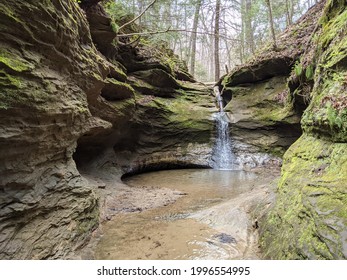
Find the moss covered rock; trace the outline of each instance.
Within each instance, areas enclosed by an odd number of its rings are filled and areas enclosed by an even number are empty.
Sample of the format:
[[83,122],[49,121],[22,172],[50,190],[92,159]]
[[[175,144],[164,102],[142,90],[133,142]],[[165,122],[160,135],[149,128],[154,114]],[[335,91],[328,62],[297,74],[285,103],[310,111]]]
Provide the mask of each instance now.
[[[242,65],[236,67],[221,79],[217,84],[222,95],[230,119],[231,127],[230,132],[234,140],[234,151],[240,159],[245,155],[259,164],[256,155],[260,153],[269,153],[277,157],[281,157],[291,144],[301,135],[300,116],[305,105],[298,102],[299,90],[295,98],[293,93],[300,85],[292,82],[288,88],[288,82],[295,64],[302,54],[307,52],[307,47],[313,36],[313,32],[317,31],[316,25],[322,10],[324,3],[320,2],[309,10],[307,14],[301,17],[296,24],[290,27],[277,37],[277,46],[275,50],[271,43],[261,49],[251,58]],[[307,101],[302,99],[302,103]]]
[[[80,139],[76,157],[80,159],[82,169],[87,169],[91,166],[104,173],[112,172],[118,174],[133,173],[151,170],[177,167],[210,166],[211,162],[211,156],[214,140],[214,121],[211,114],[215,110],[213,99],[210,95],[210,89],[196,84],[186,85],[187,89],[178,91],[174,98],[170,98],[151,95],[144,95],[136,91],[135,106],[121,111],[128,112],[133,110],[131,119],[119,126],[119,122],[114,124],[114,129],[107,135],[95,135],[91,137],[86,136]],[[128,100],[123,100],[124,106],[132,106]],[[119,106],[119,101],[112,106]],[[90,155],[87,159],[84,155]]]
[[236,87],[228,87],[227,89],[232,96],[232,98],[225,108],[228,113],[231,125],[231,134],[234,139],[250,145],[254,151],[271,153],[277,156],[282,155],[288,148],[301,134],[301,130],[299,125],[300,119],[298,115],[294,112],[292,105],[289,101],[288,96],[288,91],[286,88],[286,77],[280,76],[256,84],[240,85]]
[[[115,46],[113,40],[116,34],[112,27],[112,21],[97,0],[17,1],[0,2],[0,228],[0,259],[37,259],[74,257],[73,251],[84,244],[99,222],[100,198],[80,173],[84,163],[94,172],[101,171],[109,178],[128,172],[168,166],[208,165],[213,138],[213,121],[210,117],[214,104],[207,88],[193,84],[185,84],[185,88],[176,80],[178,72],[189,80],[184,64],[167,49],[160,47],[160,53],[152,53],[153,47]],[[134,68],[138,67],[132,78],[127,76],[130,66],[123,59],[129,52]],[[78,7],[79,2],[85,11]]]
[[77,247],[84,243],[98,223],[99,210],[97,197],[84,179],[79,175],[72,157],[78,137],[96,126],[103,129],[110,124],[102,120],[96,122],[89,109],[88,100],[94,100],[100,93],[108,67],[93,45],[87,23],[83,12],[74,1],[13,1],[0,2],[0,167],[0,259],[29,259],[66,258]]
[[173,76],[172,76],[168,73],[160,69],[153,68],[153,69],[142,71],[133,72],[132,75],[133,75],[156,87],[163,88],[169,88],[176,89],[180,88],[180,86],[174,78]]
[[311,94],[311,101],[302,118],[303,136],[285,153],[282,175],[278,190],[278,200],[270,214],[264,222],[262,237],[262,245],[268,258],[281,259],[347,259],[347,236],[346,232],[347,224],[347,156],[346,105],[346,59],[347,55],[344,42],[347,37],[346,28],[346,18],[347,6],[345,1],[329,0],[320,21],[322,31],[316,35],[315,62],[317,66],[314,76],[314,85]]
[[319,139],[305,134],[287,151],[282,170],[282,175],[278,190],[279,193],[277,203],[267,218],[262,236],[262,244],[267,257],[277,259],[345,259],[347,255],[346,229],[347,215],[347,177],[345,171],[347,167],[347,143],[334,143],[329,140]]
[[111,101],[115,100],[119,100],[131,98],[134,98],[135,93],[133,88],[128,84],[126,83],[120,82],[112,78],[107,78],[105,81],[105,85],[102,90],[101,95],[102,96],[107,100]]

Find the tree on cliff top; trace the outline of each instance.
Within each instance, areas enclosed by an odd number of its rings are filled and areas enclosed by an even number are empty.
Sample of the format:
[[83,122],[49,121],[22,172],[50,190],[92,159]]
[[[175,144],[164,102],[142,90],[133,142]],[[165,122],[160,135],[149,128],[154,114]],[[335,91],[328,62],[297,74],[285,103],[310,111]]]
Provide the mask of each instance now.
[[127,23],[135,22],[141,26],[141,31],[128,37],[133,40],[141,36],[154,43],[163,41],[167,41],[171,49],[183,59],[189,63],[190,72],[196,74],[199,80],[211,81],[221,74],[219,69],[223,69],[225,64],[229,70],[239,63],[245,62],[263,45],[269,42],[269,38],[276,45],[275,40],[276,34],[282,31],[286,28],[307,10],[316,1],[288,0],[272,0],[270,6],[270,1],[266,0],[159,0],[124,0],[120,1],[110,0],[106,1],[96,0],[81,0],[80,6],[86,8],[100,2],[107,5],[109,13],[113,13],[117,17],[127,15],[126,19],[120,24],[119,37],[128,36]]

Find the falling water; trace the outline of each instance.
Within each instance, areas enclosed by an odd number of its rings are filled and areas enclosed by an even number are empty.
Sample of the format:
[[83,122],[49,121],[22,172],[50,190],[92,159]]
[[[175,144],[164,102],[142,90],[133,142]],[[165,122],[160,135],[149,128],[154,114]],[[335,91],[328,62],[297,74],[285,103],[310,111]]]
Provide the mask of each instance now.
[[234,155],[231,148],[232,145],[229,133],[229,125],[228,118],[223,108],[223,101],[219,91],[215,91],[216,95],[217,103],[219,107],[219,112],[215,114],[216,125],[217,133],[217,137],[213,155],[213,168],[221,170],[231,170],[235,169],[234,162]]

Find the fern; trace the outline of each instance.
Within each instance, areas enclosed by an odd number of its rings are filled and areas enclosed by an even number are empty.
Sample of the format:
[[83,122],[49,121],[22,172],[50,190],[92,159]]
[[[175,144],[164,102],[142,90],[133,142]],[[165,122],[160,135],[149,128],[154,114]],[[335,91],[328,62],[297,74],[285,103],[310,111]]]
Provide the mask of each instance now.
[[302,75],[303,69],[301,62],[297,61],[296,62],[294,66],[294,71],[296,76],[299,77]]
[[310,65],[306,68],[305,75],[307,80],[309,81],[313,79],[314,73],[313,67],[314,66]]
[[331,130],[332,129],[334,128],[335,120],[337,116],[335,111],[330,102],[328,100],[327,105],[326,113],[327,119]]

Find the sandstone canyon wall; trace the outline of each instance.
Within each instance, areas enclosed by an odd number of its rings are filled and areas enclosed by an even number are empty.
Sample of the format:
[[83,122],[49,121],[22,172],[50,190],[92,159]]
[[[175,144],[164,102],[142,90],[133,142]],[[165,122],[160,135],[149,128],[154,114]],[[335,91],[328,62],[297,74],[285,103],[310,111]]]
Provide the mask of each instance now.
[[121,174],[169,165],[178,166],[208,165],[213,135],[213,121],[210,116],[214,106],[205,88],[188,82],[193,80],[172,53],[163,52],[170,61],[165,64],[161,56],[151,57],[146,46],[125,46],[121,49],[112,44],[115,34],[112,29],[111,19],[96,1],[82,1],[83,10],[73,0],[35,1],[12,1],[0,2],[0,84],[1,88],[0,103],[0,259],[26,259],[67,258],[75,249],[84,244],[99,221],[99,198],[87,181],[81,176],[77,167],[87,171],[99,171],[119,179]]

